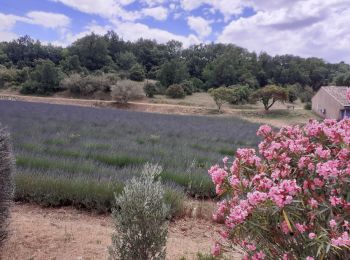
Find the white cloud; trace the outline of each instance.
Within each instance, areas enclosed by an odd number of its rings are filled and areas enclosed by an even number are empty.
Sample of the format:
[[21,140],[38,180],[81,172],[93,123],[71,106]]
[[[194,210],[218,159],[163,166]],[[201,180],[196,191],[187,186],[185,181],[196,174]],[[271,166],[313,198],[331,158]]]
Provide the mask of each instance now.
[[168,16],[168,10],[166,8],[160,6],[156,7],[146,8],[142,9],[142,13],[146,16],[148,16],[152,17],[157,20],[166,20]]
[[152,7],[153,6],[159,5],[164,3],[166,1],[162,0],[141,0],[141,2],[146,4],[147,5]]
[[43,26],[44,27],[53,29],[62,28],[69,26],[70,22],[70,18],[65,15],[61,14],[53,13],[49,12],[34,11],[27,13],[27,17],[29,18],[28,22],[31,23]]
[[248,4],[249,0],[243,1],[245,0],[180,0],[182,8],[187,11],[191,11],[196,9],[202,6],[203,5],[208,5],[211,7],[212,11],[217,11],[221,12],[225,19],[226,20],[230,19],[230,17],[240,15]]
[[[338,61],[343,60],[350,61],[350,26],[350,2],[343,0],[331,0],[327,1],[317,0],[311,0],[307,1],[293,1],[293,5],[288,1],[281,1],[289,4],[280,6],[276,4],[271,6],[267,5],[257,4],[255,7],[260,9],[257,14],[246,18],[242,17],[232,22],[226,26],[218,38],[217,42],[233,43],[257,52],[265,51],[271,54],[292,54],[304,56],[315,56],[322,57],[330,61]],[[262,1],[255,0],[257,3]]]
[[19,16],[10,14],[6,14],[0,13],[0,41],[8,41],[16,38],[19,36],[12,31],[17,22],[21,22],[25,23],[38,25],[46,28],[55,29],[59,29],[61,32],[70,25],[70,18],[62,14],[36,11],[33,11],[26,14],[26,16]]
[[[53,0],[51,1],[59,2],[72,8],[84,13],[91,14],[95,14],[108,19],[121,19],[124,21],[130,21],[132,22],[144,18],[145,16],[149,16],[154,18],[158,20],[163,20],[167,18],[168,14],[167,9],[161,6],[155,7],[146,8],[138,10],[128,11],[123,7],[136,1],[134,0],[73,0]],[[161,0],[147,0],[146,3],[152,6],[157,3],[161,3]]]
[[195,31],[200,38],[204,38],[208,36],[212,31],[212,29],[210,25],[210,22],[206,20],[201,17],[190,16],[189,18],[188,16],[187,22],[190,28]]

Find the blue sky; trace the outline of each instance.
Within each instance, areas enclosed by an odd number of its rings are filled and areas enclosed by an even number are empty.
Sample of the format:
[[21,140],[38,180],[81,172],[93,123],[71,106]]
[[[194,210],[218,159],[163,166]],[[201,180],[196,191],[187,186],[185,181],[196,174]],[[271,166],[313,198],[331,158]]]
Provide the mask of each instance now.
[[70,44],[80,37],[92,32],[103,34],[110,30],[114,30],[124,39],[134,41],[140,37],[154,39],[161,43],[173,39],[183,42],[185,47],[195,44],[213,42],[232,43],[257,52],[265,51],[272,55],[281,54],[293,54],[305,57],[314,56],[333,62],[343,61],[350,62],[350,1],[345,0],[234,0],[83,0],[0,0],[0,41],[8,41],[22,35],[27,34],[46,43],[65,46]]

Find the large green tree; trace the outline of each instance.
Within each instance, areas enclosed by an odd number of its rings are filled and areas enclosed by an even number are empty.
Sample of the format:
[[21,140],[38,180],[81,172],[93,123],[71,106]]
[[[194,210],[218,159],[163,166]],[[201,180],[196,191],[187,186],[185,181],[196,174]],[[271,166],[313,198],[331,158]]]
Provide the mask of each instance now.
[[90,70],[97,70],[107,65],[111,62],[111,59],[108,52],[108,43],[104,37],[97,35],[93,33],[91,34],[79,39],[75,42],[74,42],[70,48],[70,55],[78,55],[81,65],[85,67]]
[[161,68],[159,72],[157,77],[160,82],[163,86],[167,87],[174,84],[178,84],[185,80],[189,78],[189,76],[185,62],[179,59],[174,59],[172,60],[164,63]]

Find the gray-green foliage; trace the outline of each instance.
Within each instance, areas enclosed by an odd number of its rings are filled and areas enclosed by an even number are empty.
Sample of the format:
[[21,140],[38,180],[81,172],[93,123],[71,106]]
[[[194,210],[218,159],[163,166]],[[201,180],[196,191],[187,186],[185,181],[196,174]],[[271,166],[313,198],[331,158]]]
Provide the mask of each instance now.
[[167,227],[167,218],[169,214],[169,209],[164,202],[164,189],[158,177],[163,169],[159,166],[146,163],[140,177],[131,179],[125,186],[123,193],[116,198],[116,204],[118,208],[113,211],[113,217],[115,221],[115,232],[112,237],[112,245],[109,249],[110,255],[110,259],[140,260],[153,259],[165,259],[166,251]]
[[12,179],[12,175],[14,168],[14,162],[12,153],[12,149],[10,144],[9,135],[0,125],[0,249],[8,234],[7,229],[8,222],[9,216],[9,209],[10,203],[13,193]]

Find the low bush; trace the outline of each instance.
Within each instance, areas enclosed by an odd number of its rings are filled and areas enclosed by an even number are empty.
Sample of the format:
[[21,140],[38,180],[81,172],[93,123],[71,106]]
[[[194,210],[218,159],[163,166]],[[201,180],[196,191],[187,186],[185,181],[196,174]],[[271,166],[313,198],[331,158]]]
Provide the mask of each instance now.
[[117,83],[117,77],[113,74],[102,74],[100,75],[92,75],[84,76],[80,74],[73,74],[61,80],[60,84],[60,88],[64,90],[69,90],[69,92],[75,95],[84,96],[89,96],[97,92],[109,93],[111,91],[111,87]]
[[[259,145],[259,157],[254,149],[238,149],[234,161],[230,164],[227,157],[223,159],[223,166],[215,165],[209,171],[213,182],[216,186],[216,194],[225,198],[218,204],[218,208],[214,216],[216,220],[225,222],[226,228],[222,233],[224,248],[238,246],[242,248],[247,259],[348,259],[349,255],[350,239],[349,235],[350,229],[350,204],[349,200],[350,188],[350,120],[346,119],[339,122],[332,120],[327,120],[323,122],[311,121],[305,126],[289,126],[281,128],[278,132],[274,132],[269,126],[261,126],[257,133],[264,139]],[[214,246],[214,254],[220,254],[220,244]]]
[[243,85],[244,86],[239,85],[236,85],[228,87],[233,90],[231,96],[228,96],[229,103],[236,105],[249,103],[248,102],[250,101],[250,97],[252,93],[251,89],[247,86]]
[[151,98],[154,97],[155,93],[156,95],[157,93],[156,85],[154,83],[148,82],[144,85],[144,89],[143,87],[145,93],[147,97]]
[[167,227],[167,218],[169,215],[169,208],[166,206],[164,198],[164,189],[160,181],[155,179],[160,175],[162,169],[157,165],[146,164],[139,178],[134,178],[126,184],[122,193],[116,197],[116,204],[119,207],[113,210],[113,216],[115,223],[115,229],[116,233],[112,235],[112,244],[109,250],[111,259],[165,259],[166,253]]
[[118,103],[125,104],[132,100],[138,99],[142,97],[142,91],[137,82],[129,80],[122,80],[117,82],[117,84],[112,87],[111,96],[112,94],[112,99]]
[[7,238],[8,232],[7,228],[9,220],[9,212],[10,202],[12,198],[13,192],[13,188],[12,177],[14,169],[14,161],[12,152],[12,148],[10,143],[9,134],[4,130],[0,123],[0,251],[6,238]]
[[194,86],[192,82],[193,81],[187,80],[184,81],[180,84],[184,91],[185,91],[186,95],[192,95],[195,90]]
[[184,98],[186,95],[186,94],[182,86],[177,84],[176,84],[168,87],[166,91],[166,95],[171,98],[178,99]]

